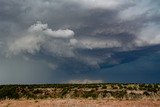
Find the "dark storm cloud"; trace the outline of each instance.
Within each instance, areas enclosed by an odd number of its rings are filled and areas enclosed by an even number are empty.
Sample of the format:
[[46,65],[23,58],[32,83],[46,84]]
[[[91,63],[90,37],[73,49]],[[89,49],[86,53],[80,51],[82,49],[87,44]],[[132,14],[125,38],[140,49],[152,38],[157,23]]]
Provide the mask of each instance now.
[[[160,30],[159,20],[160,14],[159,1],[149,0],[130,0],[132,1],[124,0],[79,0],[33,0],[35,1],[27,0],[1,0],[0,3],[0,57],[7,61],[5,64],[16,61],[23,62],[26,60],[33,62],[29,59],[36,61],[44,61],[44,70],[53,72],[45,73],[51,75],[56,78],[54,79],[49,78],[48,81],[62,81],[56,77],[60,77],[65,74],[67,80],[72,79],[74,75],[77,79],[80,74],[82,78],[96,79],[94,75],[102,69],[107,69],[135,61],[141,58],[142,56],[159,51],[160,50],[154,47],[160,45],[160,35],[159,28]],[[43,64],[37,62],[33,68],[28,74],[32,74],[38,66],[36,65],[43,66]],[[11,73],[5,66],[2,74],[6,75]],[[21,71],[21,67],[14,65],[13,68],[19,68],[19,74]],[[30,66],[28,62],[25,66]],[[98,81],[101,78],[97,77]],[[34,63],[30,64],[34,65]]]

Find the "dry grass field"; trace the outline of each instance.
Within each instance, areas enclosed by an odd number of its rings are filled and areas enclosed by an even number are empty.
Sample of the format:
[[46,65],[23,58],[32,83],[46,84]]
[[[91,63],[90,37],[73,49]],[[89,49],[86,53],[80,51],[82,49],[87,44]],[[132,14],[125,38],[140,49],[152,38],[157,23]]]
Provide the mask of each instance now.
[[37,100],[27,100],[21,99],[23,100],[4,100],[0,101],[0,107],[160,107],[160,101],[146,100],[129,101],[125,101],[124,99],[124,101],[112,100],[96,100],[80,99],[51,99],[39,100],[41,99]]

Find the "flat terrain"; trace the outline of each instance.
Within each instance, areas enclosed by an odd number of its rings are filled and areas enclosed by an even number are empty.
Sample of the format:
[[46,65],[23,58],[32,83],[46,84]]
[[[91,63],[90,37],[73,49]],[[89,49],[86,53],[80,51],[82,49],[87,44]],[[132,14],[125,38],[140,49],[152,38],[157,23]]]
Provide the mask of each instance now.
[[79,99],[54,99],[42,100],[38,99],[40,100],[6,100],[0,101],[0,107],[160,107],[160,101],[147,100],[131,101],[124,101],[108,100],[95,100]]
[[0,85],[0,107],[160,107],[160,84],[115,84],[110,83],[106,84],[62,84],[30,85]]

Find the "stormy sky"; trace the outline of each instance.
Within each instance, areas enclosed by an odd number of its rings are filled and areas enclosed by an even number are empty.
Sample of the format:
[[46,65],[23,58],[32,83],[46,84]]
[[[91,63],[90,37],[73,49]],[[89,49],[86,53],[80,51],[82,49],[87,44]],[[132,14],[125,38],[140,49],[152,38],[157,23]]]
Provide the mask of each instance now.
[[101,82],[146,83],[160,83],[160,0],[0,0],[0,84],[25,84],[48,83],[75,83],[79,82],[84,83],[88,82],[92,83]]

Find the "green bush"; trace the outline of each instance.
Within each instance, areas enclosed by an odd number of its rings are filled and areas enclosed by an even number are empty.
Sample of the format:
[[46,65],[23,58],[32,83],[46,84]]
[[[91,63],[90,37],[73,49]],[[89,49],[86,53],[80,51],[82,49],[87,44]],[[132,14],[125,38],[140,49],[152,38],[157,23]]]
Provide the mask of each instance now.
[[63,88],[62,92],[61,90],[61,95],[60,96],[61,98],[65,97],[67,93],[68,93],[70,89],[68,88]]
[[19,95],[16,89],[17,88],[12,86],[10,87],[7,86],[0,89],[0,99],[7,99],[5,98],[14,99],[18,99],[19,97]]
[[108,86],[104,85],[103,84],[102,89],[106,89],[107,87]]
[[83,92],[85,93],[81,96],[84,98],[90,98],[97,99],[98,97],[98,93],[97,93],[93,90],[89,91]]
[[44,92],[42,90],[38,89],[37,89],[32,92],[35,94],[42,94]]
[[131,99],[137,100],[142,98],[143,97],[142,94],[130,93],[129,96]]
[[127,93],[125,90],[121,90],[123,91],[118,91],[112,92],[111,90],[111,95],[116,98],[120,99],[124,98]]
[[145,92],[144,90],[143,95],[148,96],[150,95],[150,93],[146,91]]

